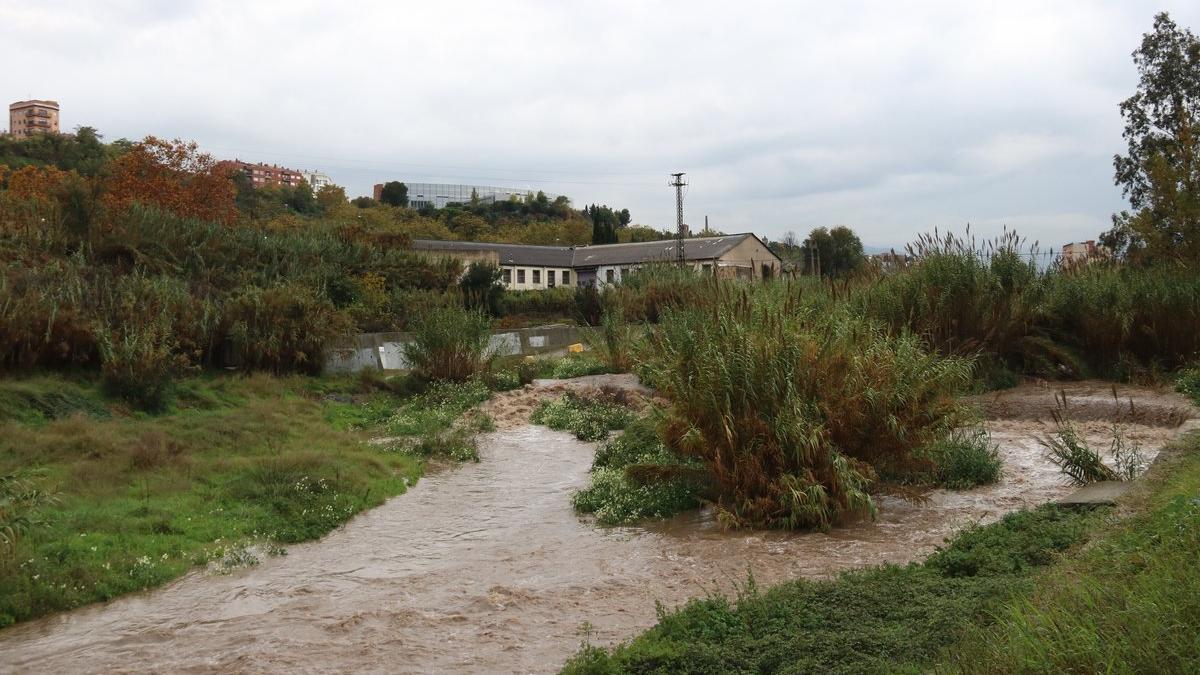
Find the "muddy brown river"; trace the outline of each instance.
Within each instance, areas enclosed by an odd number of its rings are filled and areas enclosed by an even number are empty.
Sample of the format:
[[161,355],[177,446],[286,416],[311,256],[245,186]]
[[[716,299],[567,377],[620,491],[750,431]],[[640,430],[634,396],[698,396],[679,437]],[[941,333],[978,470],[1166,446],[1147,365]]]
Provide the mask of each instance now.
[[[554,672],[580,646],[582,624],[590,623],[593,644],[627,639],[655,622],[655,599],[669,606],[743,582],[751,568],[760,585],[797,577],[823,577],[844,570],[886,562],[901,563],[925,557],[950,534],[969,522],[994,520],[1006,512],[1052,500],[1071,492],[1036,442],[1058,390],[1029,385],[999,395],[979,398],[1006,464],[999,484],[962,492],[936,491],[921,505],[883,497],[878,520],[822,533],[724,532],[702,511],[648,527],[600,528],[571,511],[571,492],[585,484],[595,447],[563,433],[526,425],[503,428],[483,439],[480,462],[428,476],[409,492],[361,516],[317,542],[290,547],[286,556],[264,559],[260,565],[224,576],[198,571],[156,590],[23,624],[0,632],[0,670],[7,672],[268,672],[509,673]],[[1141,444],[1149,460],[1165,440],[1196,424],[1192,407],[1173,393],[1123,386],[1115,403],[1107,383],[1079,383],[1065,388],[1087,439],[1107,447],[1108,419],[1121,418],[1127,437]]]

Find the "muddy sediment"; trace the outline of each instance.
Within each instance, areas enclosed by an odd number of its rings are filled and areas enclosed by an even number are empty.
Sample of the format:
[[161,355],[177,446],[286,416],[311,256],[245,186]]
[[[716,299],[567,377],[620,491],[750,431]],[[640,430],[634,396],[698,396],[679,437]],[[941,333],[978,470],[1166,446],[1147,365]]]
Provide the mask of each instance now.
[[[760,585],[797,577],[826,577],[840,571],[884,562],[903,563],[924,557],[960,526],[1054,499],[1071,491],[1035,440],[1049,428],[1056,389],[1032,385],[978,399],[1006,464],[999,484],[962,492],[932,491],[928,503],[916,504],[882,496],[879,519],[823,533],[723,532],[706,512],[698,512],[646,527],[599,528],[570,510],[570,494],[585,483],[595,447],[563,433],[524,424],[537,399],[580,384],[554,383],[517,391],[492,404],[499,430],[481,441],[482,462],[427,477],[407,494],[361,516],[317,542],[290,547],[288,556],[264,560],[260,566],[223,577],[197,572],[157,590],[25,624],[0,632],[0,670],[7,672],[466,672],[515,673],[556,671],[581,642],[580,625],[589,622],[593,644],[627,639],[654,622],[654,600],[673,606],[689,598],[742,583],[751,568]],[[1196,425],[1193,408],[1172,394],[1122,385],[1117,394],[1147,411],[1122,426],[1126,437],[1141,444],[1148,460],[1169,437]],[[1098,447],[1106,447],[1112,427],[1100,413],[1078,417],[1080,431]],[[1085,383],[1065,387],[1068,397],[1097,410],[1109,384]]]

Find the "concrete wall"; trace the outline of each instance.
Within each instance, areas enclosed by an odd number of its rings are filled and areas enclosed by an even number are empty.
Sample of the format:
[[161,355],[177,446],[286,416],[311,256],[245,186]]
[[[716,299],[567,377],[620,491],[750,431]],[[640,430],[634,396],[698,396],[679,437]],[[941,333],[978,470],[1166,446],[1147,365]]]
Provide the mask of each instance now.
[[[404,357],[403,345],[411,340],[408,333],[384,333],[362,334],[348,337],[342,344],[329,350],[326,355],[325,370],[331,373],[350,373],[365,369],[388,370],[406,370],[409,366]],[[583,341],[585,329],[566,325],[551,325],[533,328],[493,331],[489,341],[489,353],[498,356],[531,355],[560,350],[571,344]]]

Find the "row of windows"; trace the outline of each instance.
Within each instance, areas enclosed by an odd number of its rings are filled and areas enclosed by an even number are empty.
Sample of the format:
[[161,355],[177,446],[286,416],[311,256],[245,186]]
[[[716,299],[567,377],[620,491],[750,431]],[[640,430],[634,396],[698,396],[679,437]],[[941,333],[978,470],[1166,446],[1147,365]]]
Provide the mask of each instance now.
[[[562,285],[570,285],[570,270],[546,270],[546,280],[547,286],[552,287],[556,286],[556,276],[561,279]],[[542,270],[538,269],[529,270],[532,284],[541,284],[541,274]],[[516,284],[522,284],[526,283],[526,269],[518,268],[516,271]],[[512,283],[512,270],[505,267],[502,271],[502,279],[503,283],[508,284]]]

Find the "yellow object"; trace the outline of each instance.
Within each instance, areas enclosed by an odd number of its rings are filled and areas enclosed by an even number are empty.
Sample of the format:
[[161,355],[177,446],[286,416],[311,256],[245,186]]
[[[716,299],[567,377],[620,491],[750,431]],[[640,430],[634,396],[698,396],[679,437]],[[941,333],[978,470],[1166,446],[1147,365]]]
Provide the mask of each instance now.
[[573,343],[566,348],[569,353],[581,353],[585,350],[581,343]]
[[528,362],[531,362],[536,360],[535,356],[531,355],[524,356],[524,360]]

